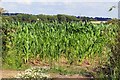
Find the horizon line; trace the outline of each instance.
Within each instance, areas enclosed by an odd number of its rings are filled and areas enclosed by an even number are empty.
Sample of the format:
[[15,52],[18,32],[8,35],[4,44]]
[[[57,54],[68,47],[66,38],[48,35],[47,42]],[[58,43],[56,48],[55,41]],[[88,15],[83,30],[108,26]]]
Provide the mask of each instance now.
[[29,13],[17,12],[4,12],[7,13],[11,13],[16,14],[14,13],[20,14],[24,14],[37,15],[51,15],[52,16],[60,14],[63,15],[76,16],[76,17],[80,16],[85,17],[89,17],[96,18],[94,17],[105,18],[109,18],[113,19],[113,17],[109,17],[97,16],[92,16],[80,15],[67,14],[62,13],[54,14],[47,14],[43,13],[37,14]]

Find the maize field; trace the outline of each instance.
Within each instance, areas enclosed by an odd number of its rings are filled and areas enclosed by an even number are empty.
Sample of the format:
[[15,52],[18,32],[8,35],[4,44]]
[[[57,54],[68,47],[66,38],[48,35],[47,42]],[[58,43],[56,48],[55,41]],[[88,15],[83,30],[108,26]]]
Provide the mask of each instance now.
[[114,24],[93,24],[90,22],[85,23],[81,22],[62,22],[60,23],[56,21],[51,23],[35,22],[35,23],[15,22],[10,22],[6,21],[5,23],[2,23],[2,38],[3,46],[2,44],[3,49],[2,56],[3,64],[5,64],[11,66],[15,66],[18,68],[22,66],[22,64],[29,62],[30,59],[39,57],[39,59],[43,61],[47,60],[51,62],[51,61],[55,61],[58,62],[62,55],[63,56],[67,59],[68,63],[75,62],[80,62],[85,58],[91,56],[95,57],[93,56],[96,54],[100,55],[101,57],[104,51],[104,48],[106,48],[105,54],[108,55],[111,53],[111,49],[108,47],[115,44],[115,41],[117,33],[117,28],[118,26]]

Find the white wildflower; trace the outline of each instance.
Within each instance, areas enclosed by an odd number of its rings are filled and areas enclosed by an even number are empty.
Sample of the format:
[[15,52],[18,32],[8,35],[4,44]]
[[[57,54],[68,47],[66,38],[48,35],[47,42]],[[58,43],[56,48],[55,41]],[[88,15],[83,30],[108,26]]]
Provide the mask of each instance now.
[[49,68],[45,66],[46,67],[33,67],[29,69],[26,69],[23,73],[19,73],[16,77],[17,78],[49,78],[50,76],[44,72],[46,71],[44,70],[48,70]]

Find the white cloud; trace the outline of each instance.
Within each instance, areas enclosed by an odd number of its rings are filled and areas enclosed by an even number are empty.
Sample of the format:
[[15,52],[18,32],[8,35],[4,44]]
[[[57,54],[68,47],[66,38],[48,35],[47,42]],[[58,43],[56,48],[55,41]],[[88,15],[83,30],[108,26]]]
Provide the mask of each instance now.
[[30,5],[33,1],[34,0],[2,0],[2,2],[16,2],[20,4],[26,4]]
[[32,4],[32,0],[20,0],[15,2],[18,2],[16,3],[23,4],[27,4],[28,5]]
[[[58,1],[60,0],[51,0],[51,1],[49,0],[47,3],[47,0],[39,0],[37,3],[37,0],[23,0],[25,1],[21,0],[17,0],[19,1],[15,0],[14,1],[12,0],[8,0],[13,2],[14,3],[5,2],[5,0],[3,1],[6,3],[2,3],[1,1],[0,6],[1,6],[5,8],[7,10],[11,12],[20,12],[25,13],[40,14],[63,14],[78,15],[93,16],[111,16],[115,17],[113,16],[118,17],[114,15],[118,14],[117,13],[117,11],[116,13],[117,9],[115,9],[112,11],[108,13],[108,9],[113,5],[117,5],[117,2],[111,2],[113,3],[106,1],[108,2],[104,2],[104,0],[102,3],[98,2],[91,2],[87,0],[84,0],[87,2],[83,2],[79,0],[79,2],[77,2],[74,0],[75,2],[70,2],[73,0],[69,0],[69,3],[68,1],[67,3],[68,0],[62,1],[64,0]],[[96,0],[91,0],[94,1]],[[52,2],[53,1],[55,2]]]
[[33,2],[30,0],[22,0],[23,1],[19,2],[17,3],[27,4],[29,5]]

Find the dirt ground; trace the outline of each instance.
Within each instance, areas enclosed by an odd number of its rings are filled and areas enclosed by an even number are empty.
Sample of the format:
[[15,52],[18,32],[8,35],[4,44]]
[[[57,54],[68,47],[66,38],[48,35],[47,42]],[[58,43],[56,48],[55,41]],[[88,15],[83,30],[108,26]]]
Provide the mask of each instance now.
[[[0,75],[0,78],[15,78],[16,75],[19,73],[24,72],[24,71],[17,71],[17,70],[6,70],[6,69],[0,69],[0,74],[2,74]],[[83,78],[90,78],[90,77],[81,76],[77,74],[74,74],[74,75],[62,75],[58,73],[50,73],[49,75],[50,75],[51,78],[81,78],[80,80]],[[74,66],[70,68],[73,70],[73,69],[76,70],[80,68],[81,69],[88,67],[91,65],[88,63],[88,61],[83,62],[83,64],[77,67]],[[39,64],[40,63],[34,62],[34,64],[32,64],[32,66],[36,66],[39,65],[39,66],[43,64]],[[64,64],[63,63],[61,65],[63,64],[65,66],[65,61]],[[46,65],[43,65],[43,66],[46,66]],[[36,65],[36,64],[38,64]],[[80,67],[78,68],[78,67]],[[40,62],[40,61],[39,61]],[[36,64],[35,64],[36,63]]]
[[[3,78],[15,78],[15,74],[16,75],[21,72],[23,72],[23,71],[9,70],[0,70],[0,75],[1,73],[0,77]],[[82,76],[75,74],[77,75],[68,76],[70,75],[63,75],[52,73],[49,75],[53,78],[87,78]]]
[[1,74],[1,78],[14,78],[15,76],[16,75],[21,72],[24,72],[22,71],[10,70],[0,70]]

